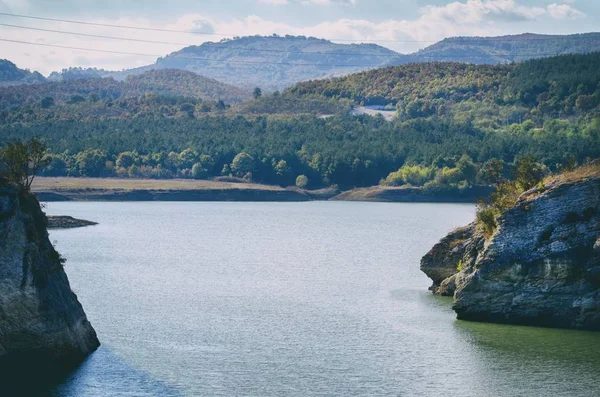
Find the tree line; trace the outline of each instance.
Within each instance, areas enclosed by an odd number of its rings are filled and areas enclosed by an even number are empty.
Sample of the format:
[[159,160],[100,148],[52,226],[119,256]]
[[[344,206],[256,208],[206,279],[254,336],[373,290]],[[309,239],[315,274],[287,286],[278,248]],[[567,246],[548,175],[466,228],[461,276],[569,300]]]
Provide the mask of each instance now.
[[[530,154],[552,171],[570,162],[584,163],[587,158],[600,158],[600,117],[568,121],[552,120],[545,122],[540,129],[528,121],[490,132],[474,126],[443,119],[429,119],[387,122],[381,117],[343,115],[325,119],[312,116],[289,118],[206,117],[199,119],[143,119],[91,121],[87,122],[63,121],[29,125],[18,124],[0,125],[0,143],[6,144],[14,139],[42,138],[50,150],[51,161],[43,174],[58,176],[116,176],[162,178],[207,178],[230,175],[268,184],[293,185],[299,175],[306,176],[312,188],[334,184],[344,187],[370,186],[382,183],[421,185],[431,181],[478,182],[473,172],[464,173],[466,159],[475,164],[477,172],[491,160],[512,164],[520,158]],[[471,177],[459,177],[455,168],[461,168],[460,174]]]

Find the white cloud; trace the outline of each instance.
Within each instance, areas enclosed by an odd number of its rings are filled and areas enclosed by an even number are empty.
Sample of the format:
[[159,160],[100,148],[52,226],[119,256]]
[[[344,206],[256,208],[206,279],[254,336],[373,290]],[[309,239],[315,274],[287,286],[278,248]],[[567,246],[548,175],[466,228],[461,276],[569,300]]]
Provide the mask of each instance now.
[[357,2],[357,0],[258,0],[259,3],[279,6],[283,5],[287,5],[293,3],[298,3],[306,5],[331,5],[335,4],[350,5],[355,5]]
[[547,8],[548,12],[552,18],[559,20],[571,19],[571,20],[579,18],[585,16],[582,12],[566,4],[560,4],[552,3]]
[[258,2],[262,4],[277,5],[284,5],[289,4],[288,0],[258,0]]

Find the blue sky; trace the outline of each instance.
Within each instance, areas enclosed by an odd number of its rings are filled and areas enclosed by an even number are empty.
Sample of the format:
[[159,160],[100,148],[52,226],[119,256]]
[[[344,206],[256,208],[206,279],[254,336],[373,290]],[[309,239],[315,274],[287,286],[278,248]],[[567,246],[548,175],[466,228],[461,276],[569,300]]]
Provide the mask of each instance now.
[[[401,52],[411,52],[444,38],[458,35],[469,36],[490,36],[528,32],[554,34],[580,33],[600,30],[600,0],[310,0],[171,0],[167,2],[163,0],[0,0],[0,12],[114,24],[182,30],[197,30],[205,34],[185,34],[150,32],[87,26],[0,16],[0,23],[67,31],[194,44],[227,37],[255,34],[298,34],[360,42],[375,42]],[[143,65],[154,61],[151,57],[105,54],[0,42],[0,58],[9,58],[20,66],[47,73],[70,66],[95,66],[115,70]],[[165,54],[181,48],[175,45],[135,44],[128,42],[77,37],[55,33],[36,32],[0,26],[0,38],[57,45],[154,54]],[[219,33],[213,37],[205,33]]]

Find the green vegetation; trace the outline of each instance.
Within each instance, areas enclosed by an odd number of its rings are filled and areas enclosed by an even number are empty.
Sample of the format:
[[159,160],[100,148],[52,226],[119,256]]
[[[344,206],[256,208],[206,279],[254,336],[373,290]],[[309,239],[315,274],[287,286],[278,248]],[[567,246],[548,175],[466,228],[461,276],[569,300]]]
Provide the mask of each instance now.
[[9,142],[2,150],[0,154],[1,174],[1,178],[9,182],[18,185],[23,191],[29,191],[36,175],[48,162],[47,153],[47,147],[37,139],[31,138],[28,142],[22,142],[17,140]]
[[[413,65],[382,69],[337,79],[304,83],[282,93],[265,94],[255,91],[254,99],[230,106],[221,101],[167,94],[182,91],[187,78],[197,81],[192,73],[163,70],[132,77],[123,83],[108,79],[69,80],[59,83],[0,88],[0,146],[12,140],[42,137],[50,150],[50,162],[43,174],[49,176],[68,176],[207,179],[220,177],[245,179],[267,184],[293,186],[300,175],[305,176],[314,188],[337,184],[343,189],[378,185],[419,186],[432,191],[459,191],[474,185],[500,185],[504,180],[518,177],[520,190],[526,189],[548,170],[558,171],[600,156],[600,72],[596,66],[600,61],[600,54],[559,57],[506,66],[481,66],[450,63]],[[389,122],[380,116],[352,116],[349,111],[356,103],[387,103],[395,100],[402,117]],[[541,168],[526,168],[530,174],[515,175],[515,163],[529,156]]]
[[251,98],[250,90],[243,89],[225,84],[212,79],[200,76],[194,73],[180,70],[155,70],[138,75],[129,77],[124,81],[119,81],[109,78],[68,79],[64,81],[39,84],[2,87],[0,91],[0,110],[13,109],[18,106],[27,109],[35,109],[35,105],[45,98],[51,98],[57,104],[77,105],[86,101],[92,103],[102,101],[106,104],[121,105],[116,101],[136,99],[143,103],[146,97],[160,97],[168,103],[168,97],[185,97],[192,98],[196,101],[201,100],[230,103],[238,103]]
[[[51,162],[42,174],[50,176],[124,176],[154,178],[207,178],[230,174],[269,184],[294,184],[297,175],[306,175],[315,187],[337,184],[345,188],[377,185],[392,173],[404,168],[393,184],[423,185],[433,181],[441,185],[465,183],[494,183],[499,174],[512,176],[512,164],[518,158],[531,155],[553,171],[575,158],[580,165],[588,157],[600,157],[600,119],[564,122],[548,121],[540,128],[535,130],[514,126],[492,132],[439,119],[387,122],[381,118],[365,116],[355,117],[346,115],[322,119],[310,116],[295,118],[275,118],[215,117],[168,119],[139,118],[80,122],[64,121],[31,124],[15,123],[0,125],[0,145],[12,139],[27,139],[33,136],[43,136],[51,151]],[[232,163],[242,152],[254,161]],[[493,168],[496,160],[502,169]],[[425,176],[419,180],[416,176],[420,173]],[[196,172],[191,171],[197,162]]]
[[486,237],[491,236],[495,231],[497,227],[497,217],[515,205],[520,195],[530,189],[541,183],[544,178],[549,172],[545,166],[536,162],[534,157],[528,156],[518,160],[515,167],[515,179],[508,181],[504,181],[498,184],[495,192],[491,194],[488,201],[479,201],[476,219],[478,224],[483,230]]
[[7,60],[0,59],[0,86],[3,86],[17,84],[30,84],[37,83],[45,81],[45,79],[42,75],[37,72],[31,72],[28,70],[20,69],[13,63]]
[[299,175],[296,179],[296,186],[299,188],[303,189],[307,188],[309,183],[309,179],[304,175]]
[[405,165],[398,170],[389,174],[386,179],[383,180],[381,184],[389,186],[397,186],[406,184],[414,186],[422,186],[427,182],[433,179],[435,172],[435,168],[418,165]]
[[[367,105],[395,105],[401,118],[405,120],[420,118],[439,117],[486,129],[496,129],[519,123],[523,128],[534,129],[548,119],[559,119],[593,113],[597,115],[600,102],[600,70],[597,66],[600,62],[600,54],[563,56],[525,62],[518,64],[498,66],[445,63],[412,64],[364,72],[345,77],[300,83],[290,91],[299,96],[322,95],[328,98],[344,98]],[[533,122],[525,124],[529,119]]]

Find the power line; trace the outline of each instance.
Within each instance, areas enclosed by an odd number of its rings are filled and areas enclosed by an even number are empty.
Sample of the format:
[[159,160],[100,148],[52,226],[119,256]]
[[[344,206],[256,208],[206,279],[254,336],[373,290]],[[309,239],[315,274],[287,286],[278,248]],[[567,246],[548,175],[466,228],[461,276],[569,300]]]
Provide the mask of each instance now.
[[171,42],[167,42],[150,40],[137,39],[103,35],[91,34],[76,32],[63,31],[59,30],[47,29],[15,25],[10,24],[0,23],[0,25],[5,27],[21,29],[55,33],[73,35],[87,37],[120,40],[138,42],[158,44],[189,46],[193,44]]
[[[198,44],[172,42],[138,39],[122,37],[91,34],[77,32],[48,29],[25,26],[0,23],[0,26],[12,28],[29,30],[55,33],[78,36],[96,38],[127,41],[139,42],[155,44],[175,45],[182,46],[195,46]],[[342,56],[362,56],[377,57],[394,58],[405,55],[398,53],[384,54],[362,53],[358,52],[352,53],[324,52],[294,51],[271,49],[266,49],[242,47],[227,46],[227,49],[234,49],[257,52],[264,52],[289,54],[318,55],[324,55],[333,56],[337,55]],[[210,43],[202,43],[202,46],[220,48],[220,44]]]
[[[299,63],[289,62],[253,61],[225,60],[217,60],[217,59],[177,55],[170,57],[176,59],[203,60],[203,61],[223,63],[248,64],[290,65],[291,66],[310,66],[333,67],[361,67],[359,68],[369,67],[368,65],[348,64]],[[0,38],[0,41],[12,43],[47,47],[74,50],[116,54],[161,58],[165,55],[108,50],[97,49],[69,46],[55,44],[39,43],[17,40],[6,39]],[[431,56],[424,55],[416,57],[428,59],[443,57],[453,58],[476,59],[488,58],[494,56],[491,54],[487,56],[460,55],[452,56],[437,55]],[[539,57],[548,57],[557,56],[563,54],[549,54],[537,53],[535,54],[529,54],[505,55],[503,56],[515,58],[532,56]],[[375,65],[371,67],[381,67],[385,65]]]
[[[147,31],[190,34],[201,35],[227,37],[236,36],[235,34],[201,32],[190,30],[182,30],[159,28],[154,28],[124,25],[89,22],[64,19],[52,18],[0,12],[0,16],[14,17],[45,21],[69,23],[83,25],[103,27]],[[503,42],[542,41],[567,40],[574,40],[579,39],[576,37],[558,36],[548,37],[522,38],[514,37],[510,38],[506,37],[494,37],[486,38],[486,43],[490,41]],[[327,39],[331,41],[348,42],[355,42],[359,41],[366,42],[411,43],[436,43],[440,41],[424,40],[386,40],[388,39],[366,40],[338,39]],[[481,38],[457,37],[451,40],[459,41],[475,39]]]

